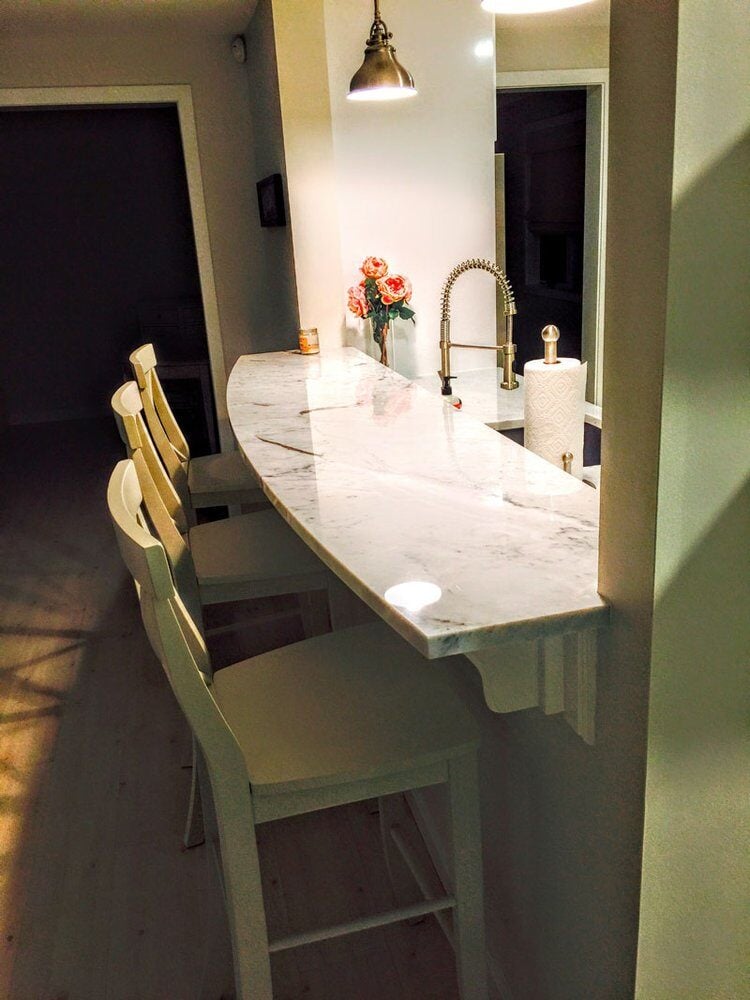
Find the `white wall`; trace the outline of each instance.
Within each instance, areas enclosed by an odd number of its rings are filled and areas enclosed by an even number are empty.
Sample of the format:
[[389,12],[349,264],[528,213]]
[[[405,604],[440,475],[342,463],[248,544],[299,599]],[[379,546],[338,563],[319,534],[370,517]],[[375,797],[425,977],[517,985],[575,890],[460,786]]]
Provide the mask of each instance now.
[[[451,267],[467,256],[495,257],[493,141],[495,137],[494,61],[476,59],[476,43],[498,36],[498,70],[607,66],[609,0],[596,0],[590,13],[563,12],[550,19],[492,18],[473,0],[415,0],[383,10],[400,58],[413,74],[420,94],[414,100],[383,105],[347,102],[348,82],[362,60],[371,14],[359,0],[309,0],[302,7],[291,0],[272,0],[300,318],[301,324],[319,326],[322,345],[346,342],[367,346],[365,327],[345,311],[345,290],[358,278],[358,266],[366,255],[379,254],[412,280],[417,324],[398,323],[394,366],[405,375],[427,374],[438,369],[439,291]],[[494,344],[495,296],[489,277],[478,273],[459,280],[453,298],[453,338]],[[458,350],[452,360],[456,371],[495,365],[493,355]]]
[[257,179],[279,172],[283,179],[287,221],[284,227],[260,228],[257,238],[260,252],[257,263],[268,312],[263,327],[254,333],[254,350],[261,351],[296,347],[299,319],[291,228],[289,220],[289,188],[284,149],[274,31],[272,0],[259,0],[253,17],[245,32],[247,51],[247,71],[252,121],[252,133]]
[[345,280],[341,268],[340,242],[326,50],[324,0],[272,0],[281,114],[288,187],[299,319],[302,327],[317,327],[322,350],[342,343]]
[[[300,321],[319,328],[322,346],[355,341],[365,346],[363,329],[346,310],[346,289],[358,279],[358,266],[367,255],[379,254],[412,280],[417,324],[399,324],[395,366],[407,376],[435,371],[439,364],[439,299],[441,286],[452,266],[467,256],[494,257],[494,64],[492,58],[479,62],[472,53],[477,41],[493,39],[493,19],[472,0],[413,0],[384,11],[401,59],[414,75],[420,95],[413,100],[385,105],[353,104],[345,100],[350,78],[361,63],[372,12],[358,0],[309,0],[302,9],[291,0],[273,0],[273,7]],[[494,287],[487,274],[463,277],[454,296],[455,334],[483,342],[494,343]],[[455,370],[493,364],[493,356],[456,351]]]
[[[361,0],[325,0],[329,79],[342,262],[346,288],[357,280],[359,263],[370,254],[386,257],[393,270],[407,275],[413,283],[416,324],[398,322],[395,367],[407,376],[434,372],[439,366],[439,303],[441,286],[452,266],[467,257],[495,258],[494,153],[495,126],[494,65],[492,57],[478,60],[473,51],[478,42],[493,37],[493,19],[472,0],[413,0],[408,4],[390,4],[382,10],[401,60],[415,78],[419,96],[402,102],[366,104],[346,100],[350,78],[360,65],[371,18]],[[461,278],[454,293],[452,330],[454,338],[492,344],[495,338],[495,289],[490,276],[479,272]],[[496,358],[481,352],[455,352],[455,370],[493,365]],[[360,324],[348,313],[347,326],[355,338]]]
[[[750,251],[750,67],[750,22],[743,4],[720,0],[708,5],[682,0],[679,5],[673,176],[656,537],[655,600],[649,703],[646,802],[637,986],[637,997],[739,997],[747,993],[748,887],[748,662],[750,658],[750,442],[747,405],[750,398],[750,289],[746,266]],[[711,345],[696,357],[695,344]]]

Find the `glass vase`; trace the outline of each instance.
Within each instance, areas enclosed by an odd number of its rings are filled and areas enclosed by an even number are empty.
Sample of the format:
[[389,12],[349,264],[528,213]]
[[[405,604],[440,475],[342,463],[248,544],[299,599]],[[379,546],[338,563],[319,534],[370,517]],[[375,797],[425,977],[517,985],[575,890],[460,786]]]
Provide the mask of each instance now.
[[[387,321],[383,324],[376,324],[374,320],[371,320],[371,330],[373,339],[377,350],[379,350],[379,357],[380,363],[387,367],[391,367],[392,353],[392,325],[390,321]],[[389,349],[391,349],[391,358],[389,361]]]

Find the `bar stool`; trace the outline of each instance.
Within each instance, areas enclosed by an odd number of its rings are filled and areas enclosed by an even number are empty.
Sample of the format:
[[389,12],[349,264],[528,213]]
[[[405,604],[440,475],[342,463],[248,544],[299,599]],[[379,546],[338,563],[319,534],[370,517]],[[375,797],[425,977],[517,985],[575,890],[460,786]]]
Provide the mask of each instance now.
[[172,411],[158,376],[155,352],[152,344],[146,344],[132,352],[129,358],[143,402],[145,419],[162,461],[183,503],[195,509],[217,506],[268,503],[258,481],[237,450],[205,456],[191,457],[188,443]]
[[[461,1000],[487,1000],[477,776],[478,735],[474,721],[449,687],[446,661],[426,661],[383,624],[361,626],[298,643],[227,667],[213,675],[204,640],[175,584],[163,545],[147,528],[135,465],[127,460],[117,464],[108,486],[108,504],[123,559],[136,582],[145,629],[201,751],[199,761],[204,801],[213,805],[207,818],[209,841],[216,857],[228,917],[237,1000],[272,1000],[270,953],[429,913],[451,910]],[[268,940],[254,827],[262,823],[311,811],[439,783],[448,785],[454,861],[452,892],[426,899],[422,903],[325,928]]]
[[139,473],[144,483],[147,472],[153,488],[145,490],[149,511],[159,530],[175,572],[190,557],[190,574],[195,574],[201,606],[262,597],[309,593],[327,589],[329,577],[327,568],[272,508],[195,526],[172,481],[165,470],[143,417],[143,402],[136,383],[131,380],[114,393],[111,404],[129,455],[140,452]]

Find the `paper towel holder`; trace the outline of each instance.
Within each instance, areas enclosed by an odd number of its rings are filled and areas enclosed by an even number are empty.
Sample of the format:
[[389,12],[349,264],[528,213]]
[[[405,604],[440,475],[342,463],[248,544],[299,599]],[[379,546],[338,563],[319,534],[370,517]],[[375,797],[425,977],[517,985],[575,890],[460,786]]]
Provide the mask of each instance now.
[[557,326],[551,324],[545,326],[541,332],[541,336],[544,343],[544,364],[555,364],[559,363],[557,352],[557,343],[560,337],[560,332]]

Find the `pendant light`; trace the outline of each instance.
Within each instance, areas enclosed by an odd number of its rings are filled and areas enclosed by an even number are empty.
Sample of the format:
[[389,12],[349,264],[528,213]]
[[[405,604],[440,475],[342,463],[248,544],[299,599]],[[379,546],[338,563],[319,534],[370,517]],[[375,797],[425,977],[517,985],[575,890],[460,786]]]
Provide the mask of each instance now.
[[389,41],[392,37],[380,15],[379,0],[374,0],[374,18],[366,45],[363,64],[352,77],[347,98],[354,101],[378,101],[402,99],[415,96],[417,92],[411,74],[396,60],[394,48]]
[[481,6],[485,10],[492,13],[512,15],[552,12],[579,6],[591,2],[591,0],[482,0]]

